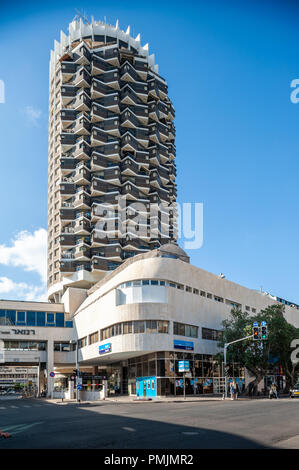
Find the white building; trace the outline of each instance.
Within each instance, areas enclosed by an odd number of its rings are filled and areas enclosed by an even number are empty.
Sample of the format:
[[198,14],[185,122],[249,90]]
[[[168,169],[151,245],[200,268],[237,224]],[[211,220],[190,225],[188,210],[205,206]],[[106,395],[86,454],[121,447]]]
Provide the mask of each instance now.
[[[254,314],[270,305],[279,303],[276,299],[268,295],[242,286],[189,264],[189,257],[176,244],[172,243],[129,259],[90,289],[68,288],[62,298],[62,304],[0,301],[0,339],[4,341],[1,360],[4,366],[41,364],[41,379],[46,376],[48,395],[51,395],[58,376],[60,384],[66,387],[76,365],[76,352],[70,342],[78,342],[78,359],[80,371],[85,372],[83,376],[83,391],[95,392],[103,378],[107,379],[109,393],[125,393],[151,396],[183,393],[182,387],[184,375],[179,369],[179,360],[189,361],[190,371],[185,374],[186,393],[219,392],[223,391],[223,373],[213,360],[213,356],[218,352],[217,339],[222,323],[234,306]],[[285,305],[285,318],[298,328],[299,324],[298,306]],[[244,380],[244,370],[236,364],[233,374],[240,380]],[[50,377],[50,372],[55,372],[55,377]]]

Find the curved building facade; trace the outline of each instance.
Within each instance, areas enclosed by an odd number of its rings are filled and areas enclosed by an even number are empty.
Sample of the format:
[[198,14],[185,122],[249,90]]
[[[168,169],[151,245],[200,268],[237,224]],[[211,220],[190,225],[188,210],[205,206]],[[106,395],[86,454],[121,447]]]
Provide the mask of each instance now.
[[50,59],[49,119],[48,254],[48,293],[50,301],[59,302],[67,286],[89,288],[108,272],[118,267],[125,259],[158,247],[165,242],[175,239],[176,215],[175,211],[176,187],[174,108],[168,96],[167,82],[159,75],[154,55],[149,55],[148,45],[141,46],[139,34],[135,39],[131,37],[129,27],[125,33],[117,27],[100,22],[85,23],[74,20],[69,26],[69,35],[61,34],[60,42],[56,41]]

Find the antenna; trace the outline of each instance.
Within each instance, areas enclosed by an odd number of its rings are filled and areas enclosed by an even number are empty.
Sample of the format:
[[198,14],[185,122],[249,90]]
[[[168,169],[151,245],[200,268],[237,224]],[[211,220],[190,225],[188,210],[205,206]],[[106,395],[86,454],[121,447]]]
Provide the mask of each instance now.
[[81,17],[86,23],[90,25],[90,23],[86,17],[78,10],[75,7],[75,12],[76,10],[77,14],[75,18],[76,19]]

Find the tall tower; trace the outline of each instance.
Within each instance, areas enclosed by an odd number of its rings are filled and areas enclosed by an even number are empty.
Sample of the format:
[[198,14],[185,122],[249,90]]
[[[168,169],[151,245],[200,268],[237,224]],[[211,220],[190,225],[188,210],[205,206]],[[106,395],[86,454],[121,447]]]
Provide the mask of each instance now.
[[[175,239],[176,213],[174,206],[176,201],[175,130],[173,123],[174,108],[167,94],[167,84],[159,74],[154,55],[149,55],[148,45],[141,46],[139,34],[135,39],[130,36],[130,26],[126,32],[119,29],[118,22],[114,26],[101,22],[84,22],[80,19],[70,23],[68,36],[61,32],[60,42],[55,41],[50,61],[49,100],[49,160],[48,189],[48,296],[51,301],[59,301],[67,286],[88,288],[129,257],[158,247],[162,244]],[[120,199],[124,201],[126,211],[120,222]],[[162,217],[165,209],[154,212],[153,207],[169,207],[166,219]],[[137,205],[139,218],[145,221],[136,228]],[[168,226],[168,237],[163,236],[163,228]],[[111,223],[116,221],[115,230],[111,230]]]

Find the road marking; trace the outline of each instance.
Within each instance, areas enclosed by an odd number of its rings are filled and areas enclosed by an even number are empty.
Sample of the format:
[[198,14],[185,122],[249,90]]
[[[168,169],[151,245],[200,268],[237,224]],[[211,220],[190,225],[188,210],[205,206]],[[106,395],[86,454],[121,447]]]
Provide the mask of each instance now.
[[133,428],[129,427],[124,427],[121,429],[131,432],[135,432],[137,431]]
[[10,408],[19,408],[17,406],[11,405],[10,404]]
[[43,422],[34,422],[36,423],[26,424],[22,424],[4,427],[3,430],[4,432],[8,432],[12,435],[15,435],[25,431],[29,429],[34,426],[38,425],[39,424],[43,424]]
[[30,408],[32,406],[30,405],[24,405],[21,407],[26,408]]
[[6,407],[0,407],[0,409],[6,409]]

